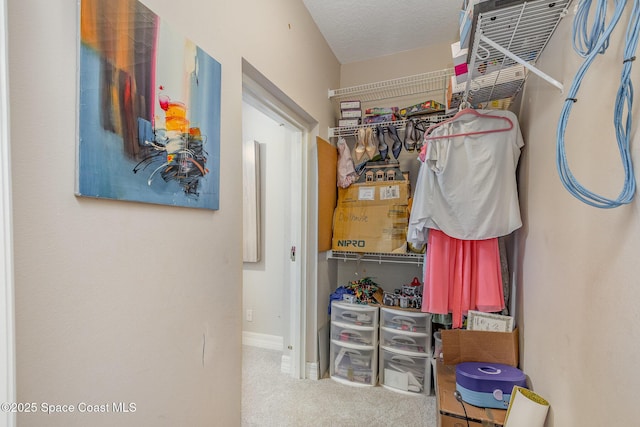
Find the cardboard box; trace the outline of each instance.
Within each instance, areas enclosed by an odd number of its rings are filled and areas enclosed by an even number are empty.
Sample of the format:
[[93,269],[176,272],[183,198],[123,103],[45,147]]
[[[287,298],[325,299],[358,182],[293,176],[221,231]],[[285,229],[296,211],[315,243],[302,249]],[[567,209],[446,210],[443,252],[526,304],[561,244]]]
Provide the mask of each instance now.
[[418,104],[416,104],[408,107],[402,108],[399,112],[400,117],[406,118],[419,115],[432,113],[442,111],[445,109],[445,106],[433,100],[429,100]]
[[459,41],[451,44],[451,48],[452,56],[454,67],[464,64],[466,64],[468,53],[468,49],[461,47],[461,43]]
[[366,116],[387,115],[392,115],[398,112],[398,107],[371,107],[373,108],[369,108],[365,109],[365,114]]
[[366,206],[356,204],[338,206],[334,212],[333,227],[332,250],[341,251],[379,253],[406,253],[406,236],[409,213],[406,205],[385,204]]
[[345,188],[338,188],[338,206],[363,206],[386,205],[408,205],[409,193],[409,181],[380,181],[378,182],[371,182],[357,183]]
[[338,123],[338,127],[350,127],[357,126],[361,123],[359,118],[353,118],[351,119],[339,119]]
[[375,115],[365,116],[363,119],[363,123],[366,124],[375,124],[395,121],[396,119],[396,115],[394,114],[384,114],[382,115]]
[[334,212],[333,227],[332,249],[340,251],[382,253],[406,253],[406,236],[409,213],[408,209],[409,187],[409,181],[401,181],[385,182],[355,183],[345,189],[339,188],[338,195],[338,203]]
[[456,77],[456,81],[458,84],[463,83],[465,83],[468,77],[468,64],[464,63],[463,64],[457,65],[454,68],[454,73]]
[[516,328],[511,332],[501,332],[473,331],[457,329],[447,330],[441,330],[444,364],[453,365],[464,362],[484,362],[499,363],[517,367],[519,363],[519,352],[518,329]]
[[468,53],[468,49],[464,49],[460,47],[460,42],[456,42],[451,45],[452,58],[454,65],[454,72],[456,79],[458,83],[462,83],[466,81],[467,77],[468,69],[468,65],[466,61]]
[[[466,427],[467,423],[464,410],[461,403],[455,397],[454,393],[456,389],[455,365],[445,365],[440,361],[436,361],[436,375],[435,379],[436,387],[436,394],[438,413],[438,427]],[[506,416],[506,410],[490,408],[481,408],[465,403],[466,415],[469,421],[469,426],[478,427],[502,427]]]

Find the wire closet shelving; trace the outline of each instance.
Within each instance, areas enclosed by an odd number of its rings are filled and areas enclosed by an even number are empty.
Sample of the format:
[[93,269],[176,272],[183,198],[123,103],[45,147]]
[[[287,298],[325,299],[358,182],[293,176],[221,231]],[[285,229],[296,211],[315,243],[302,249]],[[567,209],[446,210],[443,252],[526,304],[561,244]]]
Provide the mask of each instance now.
[[535,0],[531,1],[513,0],[500,3],[511,5],[496,9],[497,0],[492,0],[474,5],[474,17],[471,32],[470,50],[467,60],[472,78],[467,80],[463,96],[454,100],[450,107],[455,108],[463,101],[469,102],[472,106],[477,107],[494,100],[515,97],[523,86],[528,72],[532,72],[559,89],[563,90],[562,84],[535,67],[536,63],[561,20],[567,14],[571,0]]
[[414,253],[363,253],[344,251],[338,251],[332,250],[327,253],[327,259],[334,259],[346,261],[376,262],[380,264],[390,262],[394,263],[422,265],[424,258],[424,254]]
[[[452,68],[384,81],[338,89],[328,90],[328,96],[334,103],[337,113],[340,114],[340,102],[358,100],[363,104],[386,100],[390,100],[427,95],[447,105],[448,89],[452,92],[447,112],[429,114],[421,119],[437,123],[452,116],[463,101],[475,108],[486,108],[491,101],[505,100],[510,103],[521,90],[529,73],[533,73],[562,91],[563,84],[534,67],[563,17],[567,15],[572,0],[488,0],[475,5],[467,60],[469,77],[460,87],[449,88],[454,72]],[[413,253],[394,254],[329,251],[326,258],[346,261],[389,262],[422,265],[424,255]],[[355,136],[360,128],[394,125],[399,131],[404,129],[407,119],[388,122],[344,127],[329,128],[329,137]]]
[[[475,108],[484,108],[492,101],[513,99],[523,87],[528,74],[532,72],[563,91],[562,84],[538,69],[535,65],[562,18],[567,14],[572,0],[489,0],[475,5],[471,31],[470,49],[467,60],[470,77],[454,91],[448,109],[457,109],[464,100]],[[455,71],[451,68],[442,70],[344,88],[328,90],[328,96],[335,103],[338,114],[340,101],[357,100],[365,103],[419,95],[432,95],[447,103],[447,90]],[[361,127],[387,126],[392,124],[400,130],[404,129],[406,119],[390,122],[343,127],[329,128],[329,137],[354,136]],[[428,115],[434,123],[450,117],[448,113]]]
[[[329,98],[334,101],[338,115],[340,111],[340,101],[359,100],[362,104],[385,100],[390,100],[419,95],[430,95],[436,97],[444,104],[448,83],[455,70],[451,68],[378,82],[337,89],[329,89],[328,94]],[[329,137],[348,136],[354,136],[360,128],[394,125],[399,130],[403,130],[407,121],[403,119],[389,122],[351,126],[329,128]],[[436,122],[441,121],[444,114],[434,114],[427,116],[429,120]]]

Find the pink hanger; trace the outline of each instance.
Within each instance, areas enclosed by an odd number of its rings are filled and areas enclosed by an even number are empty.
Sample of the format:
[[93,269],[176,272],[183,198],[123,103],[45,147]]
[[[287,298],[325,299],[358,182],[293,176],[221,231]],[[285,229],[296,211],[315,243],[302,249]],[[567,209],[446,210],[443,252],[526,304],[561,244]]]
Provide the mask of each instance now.
[[[425,141],[438,139],[472,135],[485,134],[508,131],[514,128],[513,122],[508,117],[504,117],[488,114],[482,114],[472,108],[464,108],[451,118],[431,126],[425,131],[424,136]],[[436,128],[444,124],[455,121],[457,119],[466,114],[471,114],[479,117],[495,119],[499,119],[508,122],[508,127],[498,129],[463,133],[458,134],[435,136],[429,136],[428,134]]]

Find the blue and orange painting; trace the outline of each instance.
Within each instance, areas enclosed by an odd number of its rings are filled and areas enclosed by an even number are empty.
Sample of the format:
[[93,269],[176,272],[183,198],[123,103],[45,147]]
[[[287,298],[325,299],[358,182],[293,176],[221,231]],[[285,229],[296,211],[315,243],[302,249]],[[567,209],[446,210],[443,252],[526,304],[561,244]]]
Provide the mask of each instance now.
[[82,196],[217,210],[219,206],[220,123],[221,65],[194,43],[177,34],[146,6],[135,0],[81,0],[80,13],[78,140],[76,194]]

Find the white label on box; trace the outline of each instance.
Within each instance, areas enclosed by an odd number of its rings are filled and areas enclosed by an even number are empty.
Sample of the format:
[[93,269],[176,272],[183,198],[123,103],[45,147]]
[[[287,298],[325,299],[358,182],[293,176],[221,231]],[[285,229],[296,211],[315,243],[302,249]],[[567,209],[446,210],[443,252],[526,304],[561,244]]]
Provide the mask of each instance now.
[[353,119],[340,119],[338,123],[339,128],[340,127],[353,126],[358,126],[359,124],[359,119],[355,118]]
[[392,185],[394,186],[389,186],[381,187],[380,190],[380,200],[383,200],[396,199],[400,197],[400,189],[398,185]]
[[360,101],[342,101],[340,104],[340,108],[343,110],[354,109],[360,109],[361,107]]
[[374,201],[375,199],[375,187],[360,187],[358,190],[358,200],[363,200]]
[[360,110],[342,110],[342,118],[358,118],[362,117],[362,111]]

